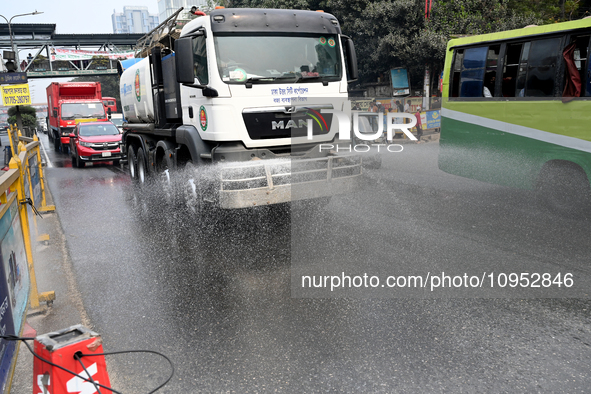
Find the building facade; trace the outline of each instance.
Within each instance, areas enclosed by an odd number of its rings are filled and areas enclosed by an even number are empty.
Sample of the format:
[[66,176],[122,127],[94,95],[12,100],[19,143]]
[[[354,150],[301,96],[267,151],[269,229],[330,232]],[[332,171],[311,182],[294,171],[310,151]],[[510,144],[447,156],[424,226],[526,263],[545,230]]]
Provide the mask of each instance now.
[[147,7],[137,6],[123,6],[123,13],[118,13],[114,10],[112,17],[113,32],[116,34],[135,33],[147,33],[149,32],[159,25],[159,16],[155,14],[150,14]]

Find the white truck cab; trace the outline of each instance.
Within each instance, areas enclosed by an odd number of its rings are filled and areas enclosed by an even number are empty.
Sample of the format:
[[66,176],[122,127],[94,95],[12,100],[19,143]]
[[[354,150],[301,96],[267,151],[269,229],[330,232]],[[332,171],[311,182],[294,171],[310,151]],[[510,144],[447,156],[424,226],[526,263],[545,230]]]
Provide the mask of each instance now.
[[[350,190],[361,171],[360,159],[340,156],[317,150],[318,144],[336,140],[337,118],[322,110],[350,111],[346,85],[357,78],[356,56],[351,40],[341,34],[339,22],[331,14],[311,11],[263,9],[217,9],[207,16],[200,17],[186,24],[172,46],[152,48],[148,57],[127,68],[121,76],[121,97],[126,126],[122,142],[128,154],[131,177],[141,179],[143,174],[181,167],[190,162],[196,167],[214,164],[217,168],[215,194],[206,198],[223,208],[235,208],[292,201],[295,197],[290,188],[296,183],[307,186],[299,189],[297,199],[319,198]],[[306,137],[311,124],[313,139]]]

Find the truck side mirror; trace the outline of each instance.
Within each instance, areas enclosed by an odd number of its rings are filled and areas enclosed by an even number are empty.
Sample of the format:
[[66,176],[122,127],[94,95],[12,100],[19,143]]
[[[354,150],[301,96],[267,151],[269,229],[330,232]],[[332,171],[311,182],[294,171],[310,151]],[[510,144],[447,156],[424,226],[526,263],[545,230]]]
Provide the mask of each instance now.
[[358,79],[358,74],[357,59],[355,50],[353,42],[350,38],[346,36],[342,36],[341,39],[344,48],[346,59],[346,64],[348,75],[348,82],[354,81]]
[[181,83],[194,84],[193,52],[192,43],[192,37],[183,38],[177,39],[174,44],[175,48],[175,58],[176,68],[177,82]]
[[53,111],[53,117],[57,117],[58,116],[58,112],[55,108]]
[[107,110],[108,118],[110,121],[112,112],[111,108],[108,108]]

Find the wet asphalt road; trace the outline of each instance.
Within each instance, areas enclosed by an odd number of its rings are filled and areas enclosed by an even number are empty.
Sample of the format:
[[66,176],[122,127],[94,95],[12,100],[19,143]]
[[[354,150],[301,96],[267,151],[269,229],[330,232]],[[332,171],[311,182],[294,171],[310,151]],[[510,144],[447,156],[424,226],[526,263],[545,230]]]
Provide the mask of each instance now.
[[[445,174],[436,169],[437,143],[405,146],[404,156],[384,156],[382,169],[369,171],[362,192],[333,198],[325,209],[264,209],[228,214],[197,221],[183,210],[171,208],[161,193],[134,188],[124,170],[106,164],[76,170],[67,156],[47,151],[53,166],[46,173],[66,239],[82,301],[95,330],[103,336],[106,350],[145,349],[160,351],[172,358],[177,372],[161,393],[255,392],[385,392],[588,392],[591,385],[591,303],[586,295],[591,271],[589,257],[589,220],[561,217],[539,209],[531,192],[503,188]],[[372,288],[340,289],[333,293],[324,289],[300,289],[301,274],[402,275],[423,274],[427,271],[478,274],[485,272],[536,272],[532,270],[572,272],[579,286],[575,295],[586,298],[534,299],[555,294],[551,288],[537,293],[524,290],[463,293],[456,289],[426,296],[407,289]],[[165,362],[153,355],[119,355],[107,359],[113,386],[125,393],[145,393],[165,379],[169,370]]]

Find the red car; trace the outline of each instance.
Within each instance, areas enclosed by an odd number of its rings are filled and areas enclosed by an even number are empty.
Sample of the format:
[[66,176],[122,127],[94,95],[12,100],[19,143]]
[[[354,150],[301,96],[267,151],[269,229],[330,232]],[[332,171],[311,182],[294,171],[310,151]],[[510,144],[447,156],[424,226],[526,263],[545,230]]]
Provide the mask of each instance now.
[[69,134],[70,140],[70,148],[73,167],[84,167],[86,162],[100,162],[113,161],[113,165],[118,165],[122,156],[120,149],[121,135],[117,127],[112,122],[82,122],[77,124],[73,133]]

